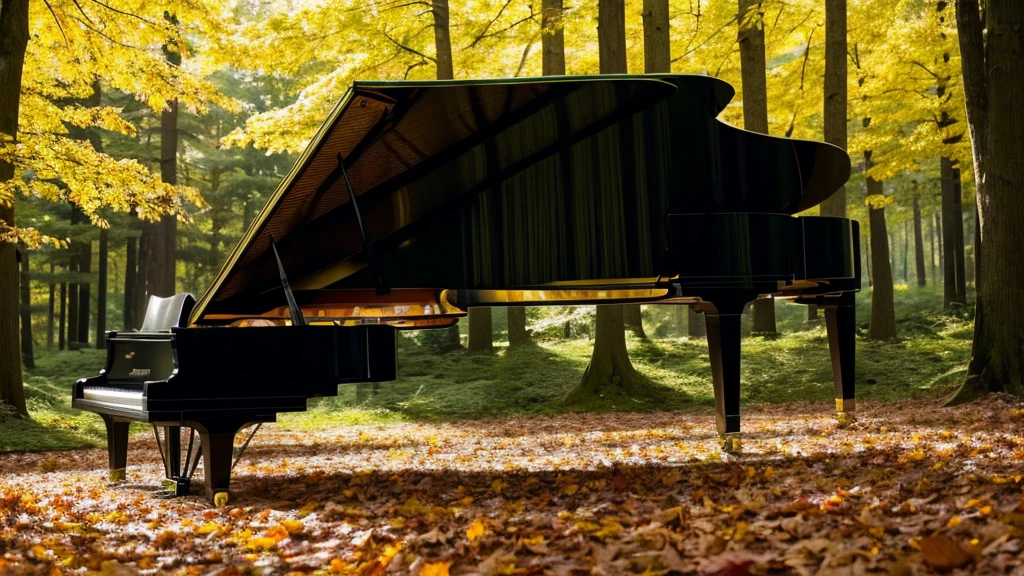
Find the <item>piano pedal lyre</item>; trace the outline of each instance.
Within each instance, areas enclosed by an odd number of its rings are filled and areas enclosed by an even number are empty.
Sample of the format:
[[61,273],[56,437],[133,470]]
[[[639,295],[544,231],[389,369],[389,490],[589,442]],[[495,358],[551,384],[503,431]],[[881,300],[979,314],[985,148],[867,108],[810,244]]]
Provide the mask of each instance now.
[[195,432],[194,428],[189,428],[189,439],[184,462],[181,459],[180,427],[174,426],[164,427],[164,441],[161,442],[158,426],[154,425],[154,433],[164,466],[165,476],[162,482],[164,490],[163,496],[168,498],[186,496],[191,494],[191,479],[195,473],[202,453],[202,445],[195,442]]

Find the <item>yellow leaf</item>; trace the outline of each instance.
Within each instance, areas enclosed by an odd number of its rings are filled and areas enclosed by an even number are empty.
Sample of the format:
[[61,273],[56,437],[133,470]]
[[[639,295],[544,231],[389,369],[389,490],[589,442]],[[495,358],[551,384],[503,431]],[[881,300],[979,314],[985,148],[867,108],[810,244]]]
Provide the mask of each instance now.
[[950,518],[946,525],[947,528],[954,528],[962,523],[962,518],[958,516],[953,516],[955,517]]
[[201,535],[210,534],[217,531],[220,526],[215,522],[209,522],[198,528],[196,532]]
[[291,535],[300,534],[304,531],[304,525],[301,521],[289,519],[284,519],[280,521],[281,526]]
[[487,529],[481,520],[477,518],[466,531],[467,538],[472,542],[487,533]]
[[277,539],[269,537],[258,537],[250,540],[247,544],[247,548],[254,550],[268,550],[274,547],[278,543]]
[[420,576],[449,576],[449,567],[451,566],[451,562],[431,562],[425,564],[420,572]]

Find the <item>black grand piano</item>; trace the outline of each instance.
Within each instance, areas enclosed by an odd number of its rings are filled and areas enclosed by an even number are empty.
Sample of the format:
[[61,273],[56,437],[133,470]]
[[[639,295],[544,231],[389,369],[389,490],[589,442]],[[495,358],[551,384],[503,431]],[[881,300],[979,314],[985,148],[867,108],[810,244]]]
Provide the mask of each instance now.
[[[860,287],[858,224],[850,219],[793,215],[816,206],[846,182],[851,167],[845,151],[826,144],[751,134],[715,119],[735,93],[729,85],[712,77],[667,74],[477,81],[357,82],[344,96],[229,257],[210,288],[196,303],[188,296],[153,301],[143,331],[107,334],[108,366],[99,376],[76,382],[73,406],[100,413],[106,422],[112,479],[124,477],[129,422],[153,423],[170,490],[183,495],[202,456],[206,497],[219,506],[227,502],[235,434],[245,425],[273,421],[277,413],[305,410],[307,398],[336,394],[339,383],[395,379],[395,330],[449,327],[474,306],[646,303],[694,306],[706,315],[718,429],[727,450],[739,450],[740,326],[743,306],[769,294],[824,308],[840,419],[852,418],[854,407],[854,294]],[[183,462],[181,428],[191,429],[187,447]]]

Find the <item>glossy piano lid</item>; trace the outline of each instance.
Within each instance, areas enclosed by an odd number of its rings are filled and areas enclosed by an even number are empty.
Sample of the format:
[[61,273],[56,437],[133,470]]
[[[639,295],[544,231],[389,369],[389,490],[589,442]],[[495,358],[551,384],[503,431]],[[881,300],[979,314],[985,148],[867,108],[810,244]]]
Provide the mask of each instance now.
[[[389,187],[428,173],[434,165],[449,161],[497,133],[522,129],[522,134],[545,136],[545,145],[561,138],[561,131],[544,112],[556,105],[572,110],[572,131],[578,134],[613,122],[668,98],[677,87],[654,76],[595,76],[533,79],[400,82],[356,82],[343,97],[237,245],[192,314],[192,322],[223,309],[246,310],[245,301],[280,288],[270,252],[271,237],[283,247],[282,255],[289,278],[300,280],[317,272],[317,259],[304,258],[302,253],[332,248],[302,239],[307,226],[319,220],[321,225],[350,201],[343,179],[321,192],[318,188],[337,166],[338,156],[344,157],[353,188],[360,198],[387,183]],[[700,99],[703,106],[722,106],[717,96]],[[541,146],[523,137],[522,148]],[[531,151],[515,150],[527,163]],[[721,81],[709,79],[695,81],[717,86]]]

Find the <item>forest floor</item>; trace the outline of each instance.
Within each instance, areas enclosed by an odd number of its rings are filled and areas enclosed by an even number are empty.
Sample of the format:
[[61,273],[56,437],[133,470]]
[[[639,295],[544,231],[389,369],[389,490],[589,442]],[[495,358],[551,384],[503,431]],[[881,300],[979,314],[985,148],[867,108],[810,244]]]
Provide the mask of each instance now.
[[744,453],[734,457],[719,451],[710,411],[544,415],[468,421],[382,423],[314,428],[286,423],[261,430],[236,469],[230,506],[212,510],[200,496],[164,500],[157,493],[161,474],[154,439],[144,435],[132,438],[127,485],[106,484],[106,451],[0,453],[0,574],[307,573],[448,575],[452,574],[878,574],[971,573],[1024,574],[1024,403],[997,395],[966,406],[943,408],[933,401],[861,402],[856,424],[838,428],[827,401],[758,407],[744,412]]

